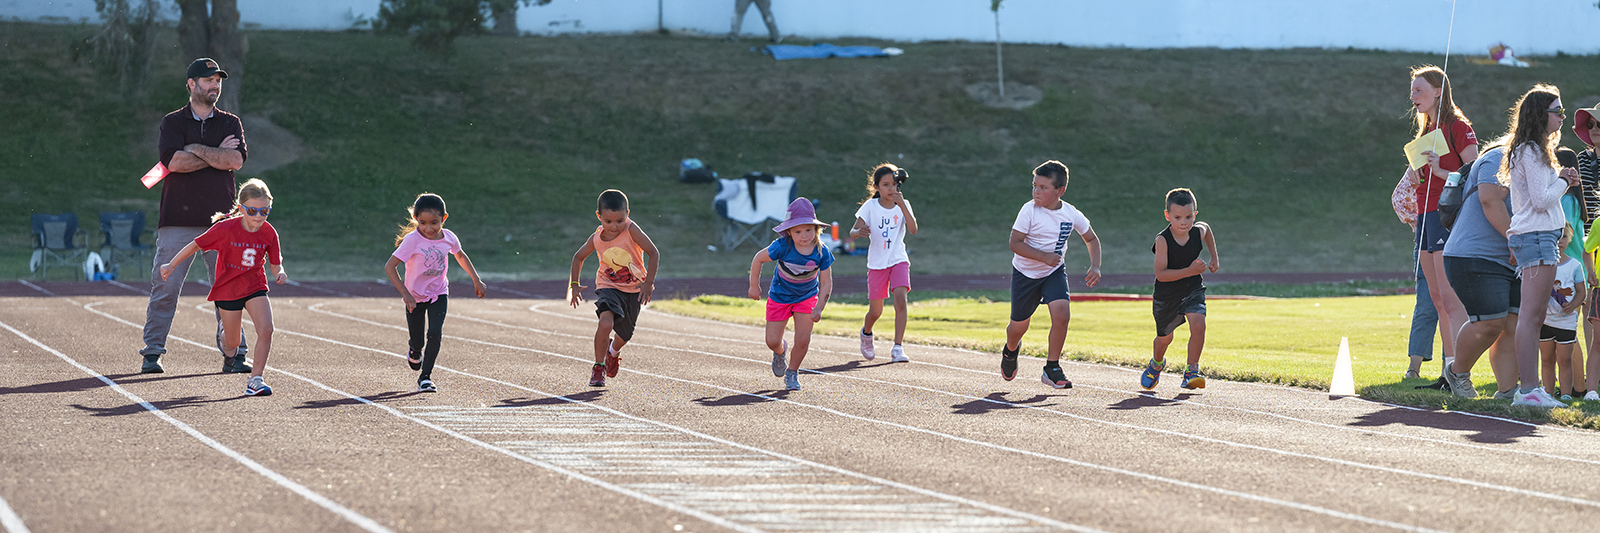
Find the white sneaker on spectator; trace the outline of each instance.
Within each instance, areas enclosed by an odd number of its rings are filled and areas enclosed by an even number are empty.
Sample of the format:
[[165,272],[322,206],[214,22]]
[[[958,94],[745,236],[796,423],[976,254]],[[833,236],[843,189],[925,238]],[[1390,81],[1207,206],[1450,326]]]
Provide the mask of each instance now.
[[872,335],[864,332],[862,332],[860,336],[860,345],[861,353],[866,360],[873,360],[875,357],[874,339]]
[[1525,393],[1518,392],[1513,400],[1512,405],[1522,405],[1546,408],[1562,407],[1566,407],[1567,405],[1553,398],[1545,391],[1543,387],[1536,387],[1531,392]]
[[899,344],[894,344],[891,350],[891,360],[896,363],[909,362],[909,359],[904,355],[902,346]]
[[1584,395],[1583,400],[1586,401],[1600,401],[1600,393],[1594,390],[1590,390]]

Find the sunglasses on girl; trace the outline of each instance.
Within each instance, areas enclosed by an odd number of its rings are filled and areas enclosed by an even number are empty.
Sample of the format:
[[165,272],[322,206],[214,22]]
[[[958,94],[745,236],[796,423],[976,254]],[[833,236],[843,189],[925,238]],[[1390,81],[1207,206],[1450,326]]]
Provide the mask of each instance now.
[[241,206],[244,213],[248,216],[258,216],[267,217],[272,209],[269,207],[258,208],[245,206]]
[[1561,107],[1551,108],[1547,109],[1547,112],[1555,114],[1561,116],[1566,116],[1565,109]]

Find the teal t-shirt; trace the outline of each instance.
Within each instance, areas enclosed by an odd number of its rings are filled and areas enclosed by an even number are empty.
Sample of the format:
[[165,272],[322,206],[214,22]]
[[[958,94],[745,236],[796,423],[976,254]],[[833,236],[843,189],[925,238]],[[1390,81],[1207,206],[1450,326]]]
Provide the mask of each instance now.
[[1581,200],[1569,192],[1561,197],[1561,203],[1567,223],[1574,227],[1574,234],[1572,240],[1564,250],[1565,254],[1581,262],[1584,255],[1585,229],[1582,218],[1583,205]]

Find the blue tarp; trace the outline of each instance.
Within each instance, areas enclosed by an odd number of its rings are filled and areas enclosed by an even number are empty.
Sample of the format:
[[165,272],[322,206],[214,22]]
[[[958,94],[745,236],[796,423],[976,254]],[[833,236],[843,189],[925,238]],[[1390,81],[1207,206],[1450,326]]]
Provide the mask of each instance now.
[[769,45],[765,47],[764,52],[772,56],[776,60],[803,59],[817,59],[833,57],[849,58],[860,57],[885,57],[889,55],[882,48],[869,46],[837,46],[825,43],[821,43],[811,46],[785,45]]

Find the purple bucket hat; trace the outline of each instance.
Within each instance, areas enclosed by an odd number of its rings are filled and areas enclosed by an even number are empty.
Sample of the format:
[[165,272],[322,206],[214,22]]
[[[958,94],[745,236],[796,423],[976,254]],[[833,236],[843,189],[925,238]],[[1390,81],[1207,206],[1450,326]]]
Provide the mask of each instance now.
[[787,213],[788,218],[772,230],[780,234],[793,227],[804,224],[829,225],[816,218],[815,209],[811,202],[804,197],[799,197],[787,207]]

